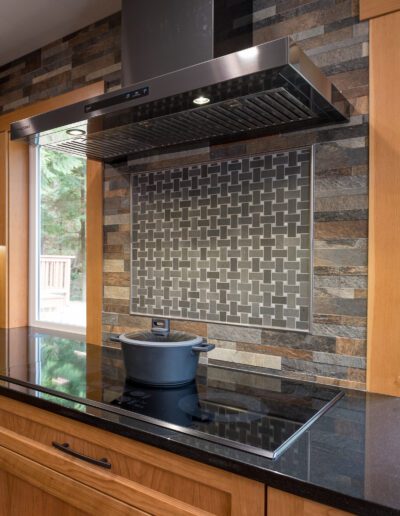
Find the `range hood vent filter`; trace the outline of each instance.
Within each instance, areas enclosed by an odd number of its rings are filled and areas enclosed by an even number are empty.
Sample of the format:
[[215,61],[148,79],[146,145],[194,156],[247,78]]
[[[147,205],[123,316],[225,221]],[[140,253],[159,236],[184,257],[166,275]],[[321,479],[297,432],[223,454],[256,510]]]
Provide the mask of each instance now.
[[194,109],[180,113],[159,118],[145,122],[141,122],[107,130],[84,137],[54,141],[49,140],[45,145],[52,149],[84,156],[94,159],[107,160],[125,154],[135,154],[150,150],[222,137],[237,136],[241,134],[269,128],[273,129],[297,122],[314,120],[317,116],[282,87],[274,90],[212,105],[198,110]]

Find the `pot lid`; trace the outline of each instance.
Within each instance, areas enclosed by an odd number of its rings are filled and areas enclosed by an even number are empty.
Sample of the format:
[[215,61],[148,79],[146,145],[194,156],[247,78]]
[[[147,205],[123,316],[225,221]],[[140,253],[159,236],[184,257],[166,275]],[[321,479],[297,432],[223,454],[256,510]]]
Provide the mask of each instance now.
[[176,331],[172,331],[168,334],[163,335],[157,334],[151,331],[142,331],[144,332],[131,333],[127,333],[120,336],[120,341],[124,343],[131,344],[142,345],[144,346],[149,345],[161,347],[174,346],[193,346],[202,343],[202,339],[201,337],[183,332]]

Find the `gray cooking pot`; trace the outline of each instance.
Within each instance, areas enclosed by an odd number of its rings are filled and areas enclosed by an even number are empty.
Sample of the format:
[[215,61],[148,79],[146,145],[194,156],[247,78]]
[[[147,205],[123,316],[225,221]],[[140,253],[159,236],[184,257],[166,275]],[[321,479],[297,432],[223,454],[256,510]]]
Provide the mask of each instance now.
[[127,378],[135,382],[158,386],[176,386],[186,384],[195,379],[200,353],[211,351],[216,346],[204,343],[201,337],[177,331],[166,332],[162,334],[152,331],[143,331],[145,332],[123,334],[114,340],[121,342]]

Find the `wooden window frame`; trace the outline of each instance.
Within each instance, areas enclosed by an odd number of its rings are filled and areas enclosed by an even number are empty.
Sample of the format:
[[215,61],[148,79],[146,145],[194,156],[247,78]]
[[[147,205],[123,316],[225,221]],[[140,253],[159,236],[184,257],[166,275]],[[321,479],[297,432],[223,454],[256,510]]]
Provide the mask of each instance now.
[[[91,98],[104,93],[104,82],[100,81],[53,98],[34,103],[0,116],[0,328],[12,328],[28,326],[29,322],[29,159],[29,145],[23,141],[11,141],[9,136],[10,124],[16,121]],[[87,318],[86,341],[95,344],[101,344],[102,278],[103,229],[103,167],[101,163],[88,160],[87,170]]]

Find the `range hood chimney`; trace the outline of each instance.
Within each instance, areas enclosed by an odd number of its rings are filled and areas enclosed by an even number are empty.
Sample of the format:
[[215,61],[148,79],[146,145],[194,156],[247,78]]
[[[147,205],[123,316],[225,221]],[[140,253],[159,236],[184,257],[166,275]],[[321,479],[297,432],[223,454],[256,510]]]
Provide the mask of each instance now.
[[[252,16],[253,12],[253,0],[155,0],[140,2],[129,0],[122,1],[122,86],[125,87],[162,75],[253,46]],[[238,19],[244,20],[243,25],[236,26]]]
[[143,2],[123,0],[122,33],[123,88],[119,90],[63,108],[14,123],[11,127],[11,139],[26,138],[32,143],[106,162],[132,155],[138,156],[182,147],[201,142],[220,143],[348,120],[350,105],[340,93],[291,39],[287,37],[252,47],[252,1],[222,0],[147,0]]

